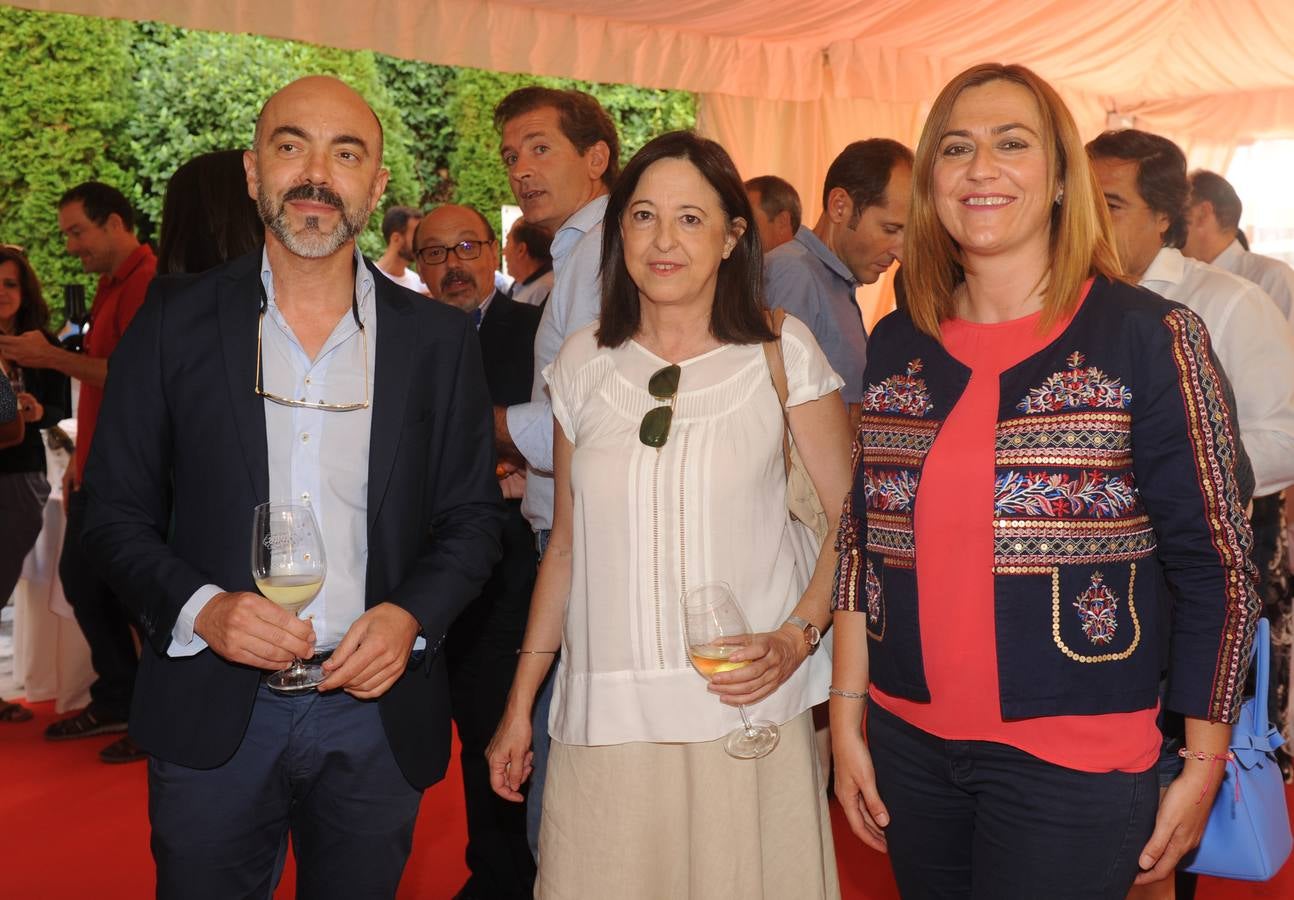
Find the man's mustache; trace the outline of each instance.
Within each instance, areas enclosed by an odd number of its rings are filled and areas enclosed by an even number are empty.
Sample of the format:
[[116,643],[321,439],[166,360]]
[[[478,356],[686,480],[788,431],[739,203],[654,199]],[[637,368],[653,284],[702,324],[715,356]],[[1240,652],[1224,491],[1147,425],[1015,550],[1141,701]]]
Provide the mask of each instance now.
[[296,200],[311,202],[324,203],[344,212],[344,203],[340,195],[328,188],[307,183],[288,190],[282,197],[282,204]]
[[451,269],[442,277],[441,284],[441,290],[446,292],[452,288],[462,285],[474,285],[475,281],[469,273],[460,269]]

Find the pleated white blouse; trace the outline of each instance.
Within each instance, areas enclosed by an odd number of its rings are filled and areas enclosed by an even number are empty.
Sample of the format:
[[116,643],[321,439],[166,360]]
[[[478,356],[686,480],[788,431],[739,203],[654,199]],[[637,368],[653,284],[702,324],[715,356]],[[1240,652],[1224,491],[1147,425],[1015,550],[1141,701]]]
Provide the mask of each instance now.
[[[650,376],[668,363],[631,339],[618,348],[598,348],[593,324],[572,335],[545,374],[556,420],[575,447],[571,477],[574,499],[572,582],[549,725],[552,736],[563,743],[591,746],[633,742],[696,742],[717,739],[740,724],[738,709],[723,705],[689,664],[682,633],[679,599],[687,589],[713,580],[729,583],[754,631],[776,630],[797,604],[813,568],[812,540],[787,514],[782,449],[783,416],[760,345],[726,345],[684,362],[669,441],[660,450],[641,444],[637,434],[644,413],[662,404],[646,391]],[[788,316],[782,333],[791,407],[838,391],[842,384],[804,323]],[[749,709],[753,717],[783,723],[826,698],[831,670],[827,652],[812,655],[774,694]]]

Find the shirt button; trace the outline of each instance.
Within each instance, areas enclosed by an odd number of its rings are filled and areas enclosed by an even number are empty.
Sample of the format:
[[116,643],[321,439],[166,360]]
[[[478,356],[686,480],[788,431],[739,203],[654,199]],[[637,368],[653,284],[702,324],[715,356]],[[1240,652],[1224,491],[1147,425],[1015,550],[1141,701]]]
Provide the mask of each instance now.
[[310,376],[306,376],[304,380],[307,385],[312,383],[312,380]]
[[310,498],[310,493],[307,491],[303,491],[301,495],[301,499],[305,502],[309,502]]
[[302,443],[307,443],[310,439],[310,433],[303,433],[301,436]]

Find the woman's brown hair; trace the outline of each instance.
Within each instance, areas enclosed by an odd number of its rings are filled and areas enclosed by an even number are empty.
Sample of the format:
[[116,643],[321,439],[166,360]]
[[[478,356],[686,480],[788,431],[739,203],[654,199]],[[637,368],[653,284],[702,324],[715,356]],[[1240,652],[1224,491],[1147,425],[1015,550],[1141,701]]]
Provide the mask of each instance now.
[[0,250],[0,264],[13,261],[18,269],[21,298],[19,309],[15,316],[14,333],[19,334],[34,330],[46,332],[50,316],[50,312],[44,299],[42,289],[37,275],[22,251],[4,245]]

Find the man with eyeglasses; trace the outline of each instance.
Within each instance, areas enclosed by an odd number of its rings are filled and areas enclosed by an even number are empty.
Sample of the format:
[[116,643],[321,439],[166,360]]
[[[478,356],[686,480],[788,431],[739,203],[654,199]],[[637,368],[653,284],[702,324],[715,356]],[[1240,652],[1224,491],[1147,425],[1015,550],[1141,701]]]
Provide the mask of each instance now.
[[[501,135],[500,153],[512,191],[527,221],[553,232],[554,286],[542,315],[535,342],[533,384],[530,402],[495,409],[495,436],[504,465],[528,469],[522,511],[534,529],[541,557],[551,530],[553,506],[553,420],[551,402],[542,373],[554,360],[565,339],[598,317],[601,303],[600,267],[603,220],[610,190],[619,172],[619,143],[615,125],[596,99],[584,92],[531,86],[511,92],[495,109],[494,122]],[[537,856],[539,826],[549,738],[547,725],[552,686],[551,672],[544,688],[538,693],[533,710],[534,767],[526,802],[530,848]]]
[[[479,597],[455,623],[445,644],[454,719],[460,741],[468,837],[466,860],[471,874],[456,897],[516,900],[532,897],[536,867],[527,842],[525,810],[499,797],[491,789],[485,751],[504,710],[525,628],[536,571],[535,538],[520,508],[526,474],[499,472],[508,510],[502,537],[503,556]],[[526,402],[531,395],[534,345],[541,310],[515,301],[495,288],[493,276],[499,258],[495,228],[475,208],[446,204],[426,214],[415,232],[414,249],[420,273],[433,298],[470,314],[477,328],[492,404],[503,407]]]
[[[189,280],[158,282],[115,357],[88,477],[87,547],[140,618],[147,636],[130,720],[133,737],[149,752],[149,807],[159,898],[270,896],[279,876],[290,834],[298,866],[298,895],[313,897],[394,897],[409,850],[422,789],[444,776],[450,750],[449,694],[442,645],[451,623],[480,591],[498,557],[502,507],[494,474],[493,436],[478,343],[467,319],[389,281],[358,253],[355,241],[385,189],[381,124],[364,99],[337,79],[315,76],[296,81],[272,96],[261,111],[245,162],[249,190],[266,225],[265,249]],[[328,568],[322,588],[300,620],[254,591],[250,562],[251,509],[267,499],[309,503],[318,518]],[[265,678],[296,656],[321,662],[327,679],[316,689],[289,695],[270,692]]]

